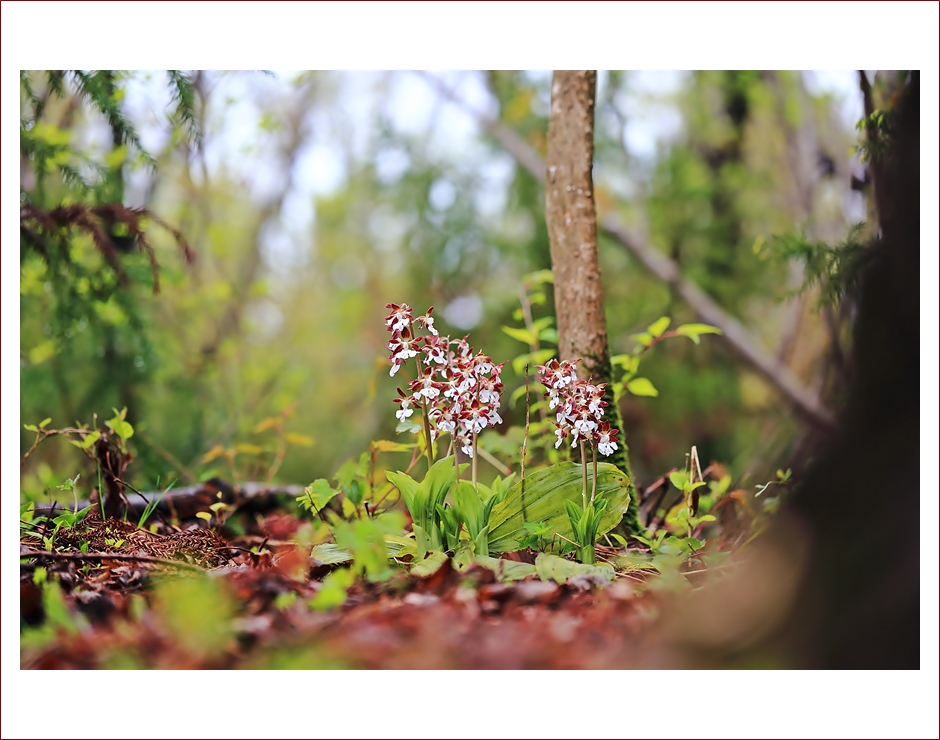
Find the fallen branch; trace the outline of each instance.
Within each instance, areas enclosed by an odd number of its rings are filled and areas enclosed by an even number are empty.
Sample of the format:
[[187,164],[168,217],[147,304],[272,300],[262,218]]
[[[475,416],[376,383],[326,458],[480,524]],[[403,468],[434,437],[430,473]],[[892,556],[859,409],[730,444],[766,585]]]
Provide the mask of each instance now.
[[[762,349],[741,323],[725,311],[696,285],[682,277],[676,264],[664,254],[646,244],[638,235],[629,235],[616,215],[608,213],[598,221],[599,230],[628,250],[651,272],[669,285],[696,313],[700,319],[721,329],[724,338],[735,352],[767,381],[779,390],[792,407],[806,420],[818,427],[829,430],[836,428],[835,417],[822,403],[817,395],[803,386],[787,367],[778,362]],[[538,180],[544,182],[545,164],[536,150],[507,126],[474,110],[435,77],[425,74],[425,78],[446,98],[474,116],[480,126],[496,139],[517,162]]]
[[[199,511],[209,511],[211,505],[220,502],[236,506],[241,506],[249,502],[253,505],[263,505],[277,496],[284,495],[294,498],[303,494],[304,487],[296,484],[282,485],[249,482],[233,488],[220,479],[214,478],[203,483],[172,490],[163,495],[163,492],[141,492],[126,494],[128,505],[128,512],[139,515],[145,510],[150,500],[163,496],[154,510],[162,514],[172,516],[179,520],[191,518]],[[63,507],[53,504],[35,504],[34,511],[36,515],[51,516],[54,510],[64,511]],[[89,501],[79,501],[77,507],[79,511],[89,505]]]
[[204,572],[203,568],[189,563],[164,559],[151,556],[114,553],[63,553],[34,550],[20,550],[20,558],[42,558],[62,560],[97,562],[112,560],[135,562],[144,562],[163,565],[198,572]]

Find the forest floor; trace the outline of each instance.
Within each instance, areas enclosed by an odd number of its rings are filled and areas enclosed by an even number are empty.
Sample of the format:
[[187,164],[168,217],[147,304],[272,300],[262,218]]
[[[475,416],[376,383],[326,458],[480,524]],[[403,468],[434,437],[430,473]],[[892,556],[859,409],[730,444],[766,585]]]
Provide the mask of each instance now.
[[[23,531],[20,556],[21,668],[34,669],[117,668],[296,668],[545,669],[663,667],[675,664],[672,648],[662,638],[658,620],[669,591],[648,587],[659,576],[644,570],[619,575],[613,582],[579,575],[560,583],[533,575],[506,583],[491,569],[472,564],[458,573],[449,559],[431,574],[420,578],[403,570],[377,584],[357,579],[340,606],[311,608],[310,602],[324,588],[323,577],[337,567],[319,562],[293,540],[303,522],[292,513],[276,510],[254,514],[246,535],[219,534],[199,518],[174,528],[162,522],[152,532],[113,518],[105,522],[93,513],[71,528],[60,529],[50,542],[50,523]],[[534,562],[535,552],[505,554],[506,561]]]

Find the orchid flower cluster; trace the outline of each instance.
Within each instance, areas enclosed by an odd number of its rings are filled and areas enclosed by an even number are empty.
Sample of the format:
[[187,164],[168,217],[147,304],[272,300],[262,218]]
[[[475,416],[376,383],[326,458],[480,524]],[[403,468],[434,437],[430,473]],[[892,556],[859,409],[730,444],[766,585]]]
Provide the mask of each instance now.
[[[432,307],[422,316],[414,317],[412,310],[407,304],[386,304],[391,313],[386,318],[386,326],[391,335],[388,345],[392,377],[410,358],[416,358],[417,377],[409,383],[409,395],[400,388],[395,402],[401,405],[395,416],[402,422],[412,415],[415,407],[423,410],[428,446],[443,433],[448,433],[467,456],[475,458],[477,435],[487,427],[503,423],[498,411],[502,386],[500,375],[503,366],[494,364],[491,358],[481,352],[475,354],[465,337],[456,341],[441,335],[433,326]],[[426,328],[427,334],[418,336],[415,330],[418,326]]]
[[544,394],[549,400],[549,408],[556,411],[556,449],[570,436],[572,448],[586,441],[604,456],[610,456],[618,447],[616,440],[618,429],[612,429],[608,421],[603,421],[604,409],[609,405],[603,400],[606,384],[594,384],[577,378],[576,367],[578,360],[571,362],[552,359],[548,364],[537,366],[539,379],[548,391]]

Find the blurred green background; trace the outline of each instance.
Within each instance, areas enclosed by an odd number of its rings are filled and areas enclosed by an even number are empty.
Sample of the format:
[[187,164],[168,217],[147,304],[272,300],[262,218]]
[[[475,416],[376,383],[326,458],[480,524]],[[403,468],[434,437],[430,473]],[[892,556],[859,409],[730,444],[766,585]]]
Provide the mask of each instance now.
[[[130,481],[147,491],[176,478],[265,478],[278,446],[269,418],[280,417],[290,445],[274,479],[301,484],[330,474],[374,440],[395,437],[395,386],[386,368],[385,303],[407,302],[420,312],[434,304],[438,327],[506,363],[502,432],[524,421],[524,404],[509,405],[510,393],[522,383],[509,361],[527,349],[500,329],[515,325],[523,276],[550,266],[542,186],[480,126],[478,115],[499,121],[544,155],[551,72],[188,72],[182,88],[164,71],[85,75],[107,92],[119,119],[102,115],[80,90],[81,77],[34,71],[21,74],[21,202],[47,210],[66,202],[121,203],[147,208],[182,233],[197,255],[187,266],[171,235],[150,221],[146,230],[160,264],[161,292],[154,296],[147,254],[134,250],[119,255],[131,283],[121,288],[87,234],[69,237],[72,265],[53,271],[38,250],[21,241],[20,422],[65,427],[126,406],[136,431]],[[601,72],[597,82],[595,181],[598,216],[612,212],[678,264],[685,275],[746,326],[760,345],[835,408],[839,401],[835,375],[851,316],[821,312],[813,290],[800,294],[802,267],[773,256],[777,236],[793,235],[833,243],[866,217],[866,196],[851,184],[863,168],[852,152],[861,111],[856,72]],[[677,338],[644,355],[643,371],[661,395],[623,398],[624,438],[641,485],[682,462],[693,444],[703,460],[725,463],[746,486],[768,480],[799,443],[801,423],[776,391],[732,354],[722,338],[709,336],[698,346]],[[612,354],[630,352],[634,334],[665,314],[679,324],[699,319],[620,245],[601,238],[599,245]],[[21,470],[23,495],[41,499],[78,471],[93,479],[87,459],[61,439],[45,442]],[[554,315],[550,289],[545,303],[534,307],[536,317]],[[215,453],[220,448],[239,451],[232,469]],[[117,135],[116,126],[133,126],[138,142]],[[35,435],[21,431],[21,453],[31,445]]]

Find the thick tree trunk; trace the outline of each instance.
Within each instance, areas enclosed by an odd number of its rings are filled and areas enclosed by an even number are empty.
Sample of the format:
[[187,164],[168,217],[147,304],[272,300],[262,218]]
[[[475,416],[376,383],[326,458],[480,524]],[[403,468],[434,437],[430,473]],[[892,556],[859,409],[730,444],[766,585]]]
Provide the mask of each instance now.
[[[614,402],[611,386],[611,367],[597,248],[597,229],[592,174],[594,143],[594,118],[596,71],[554,71],[547,145],[546,180],[546,216],[554,278],[554,290],[559,339],[559,353],[562,360],[583,359],[582,371],[597,383],[608,383],[608,418],[612,424],[621,430],[621,440],[625,435],[618,407]],[[610,459],[629,477],[631,501],[625,520],[628,532],[638,532],[636,493],[625,442]]]

